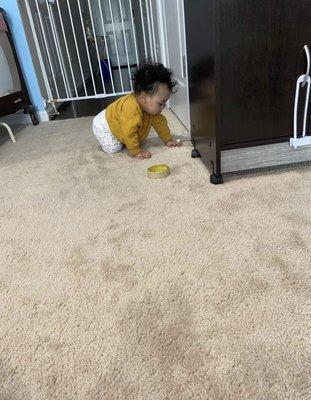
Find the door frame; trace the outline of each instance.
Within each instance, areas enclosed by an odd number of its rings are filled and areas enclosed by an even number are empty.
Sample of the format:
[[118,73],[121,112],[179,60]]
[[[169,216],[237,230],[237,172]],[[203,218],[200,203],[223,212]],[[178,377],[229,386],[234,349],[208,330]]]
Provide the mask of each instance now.
[[[155,0],[157,8],[157,14],[159,30],[159,48],[161,56],[161,62],[166,66],[170,67],[169,62],[168,48],[167,33],[165,12],[165,8],[164,4],[166,0]],[[181,67],[185,74],[185,79],[187,82],[186,87],[187,85],[187,100],[189,112],[189,117],[188,126],[185,127],[190,131],[190,114],[189,93],[188,72],[187,53],[186,32],[185,25],[181,28],[184,29],[184,32],[185,41],[184,46],[185,50],[184,59],[184,63]],[[184,1],[182,0],[182,12],[184,15]],[[168,107],[170,107],[170,103],[168,100]],[[180,41],[180,46],[182,45]]]

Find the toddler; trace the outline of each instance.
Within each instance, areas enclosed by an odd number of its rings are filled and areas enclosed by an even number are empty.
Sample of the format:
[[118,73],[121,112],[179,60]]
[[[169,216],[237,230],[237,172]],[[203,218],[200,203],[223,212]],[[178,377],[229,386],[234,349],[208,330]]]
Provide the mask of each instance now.
[[130,154],[139,159],[147,159],[151,157],[151,153],[147,150],[141,148],[141,144],[148,135],[152,126],[167,147],[178,147],[180,144],[173,140],[166,119],[161,113],[165,106],[169,98],[176,83],[172,78],[172,72],[161,64],[157,63],[146,63],[137,70],[133,78],[134,88],[134,92],[127,95],[123,96],[111,104],[94,118],[92,127],[94,135],[98,140],[104,152],[109,153],[115,153],[121,151],[125,145]]

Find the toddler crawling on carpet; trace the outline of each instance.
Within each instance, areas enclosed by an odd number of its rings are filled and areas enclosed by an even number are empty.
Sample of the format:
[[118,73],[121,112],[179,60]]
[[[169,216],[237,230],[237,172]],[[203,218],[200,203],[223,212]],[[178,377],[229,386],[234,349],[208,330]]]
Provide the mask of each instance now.
[[141,144],[148,135],[152,126],[167,147],[178,147],[180,144],[173,140],[166,119],[161,113],[165,106],[169,98],[176,83],[172,78],[172,72],[161,64],[155,63],[146,63],[136,71],[133,79],[134,85],[134,92],[130,94],[123,96],[111,104],[94,118],[92,129],[95,136],[98,140],[104,152],[109,153],[116,153],[121,151],[125,145],[130,154],[139,159],[147,159],[151,157],[151,153],[147,150],[141,148]]

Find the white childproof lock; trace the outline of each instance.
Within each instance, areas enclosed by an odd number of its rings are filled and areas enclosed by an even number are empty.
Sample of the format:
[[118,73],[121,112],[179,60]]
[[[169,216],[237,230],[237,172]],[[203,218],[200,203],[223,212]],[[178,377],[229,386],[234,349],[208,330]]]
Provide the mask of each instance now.
[[[297,81],[295,97],[294,114],[294,136],[290,140],[290,145],[295,149],[298,147],[311,144],[311,136],[306,135],[306,131],[308,112],[309,99],[310,91],[311,79],[309,75],[310,73],[310,54],[309,49],[307,45],[305,45],[304,48],[306,54],[307,60],[307,70],[305,75],[300,75]],[[297,126],[298,112],[298,108],[300,88],[305,86],[307,84],[305,105],[304,110],[303,130],[302,134],[298,138]]]

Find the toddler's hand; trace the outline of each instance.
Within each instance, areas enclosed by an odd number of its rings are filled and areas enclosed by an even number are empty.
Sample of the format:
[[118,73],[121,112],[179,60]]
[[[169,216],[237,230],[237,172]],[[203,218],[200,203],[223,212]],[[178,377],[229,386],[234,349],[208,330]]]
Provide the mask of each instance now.
[[149,151],[145,150],[141,150],[135,157],[141,160],[146,159],[152,158],[151,157],[151,153]]
[[171,139],[169,141],[165,142],[166,146],[171,147],[179,147],[183,144],[180,142],[176,142],[175,140]]

